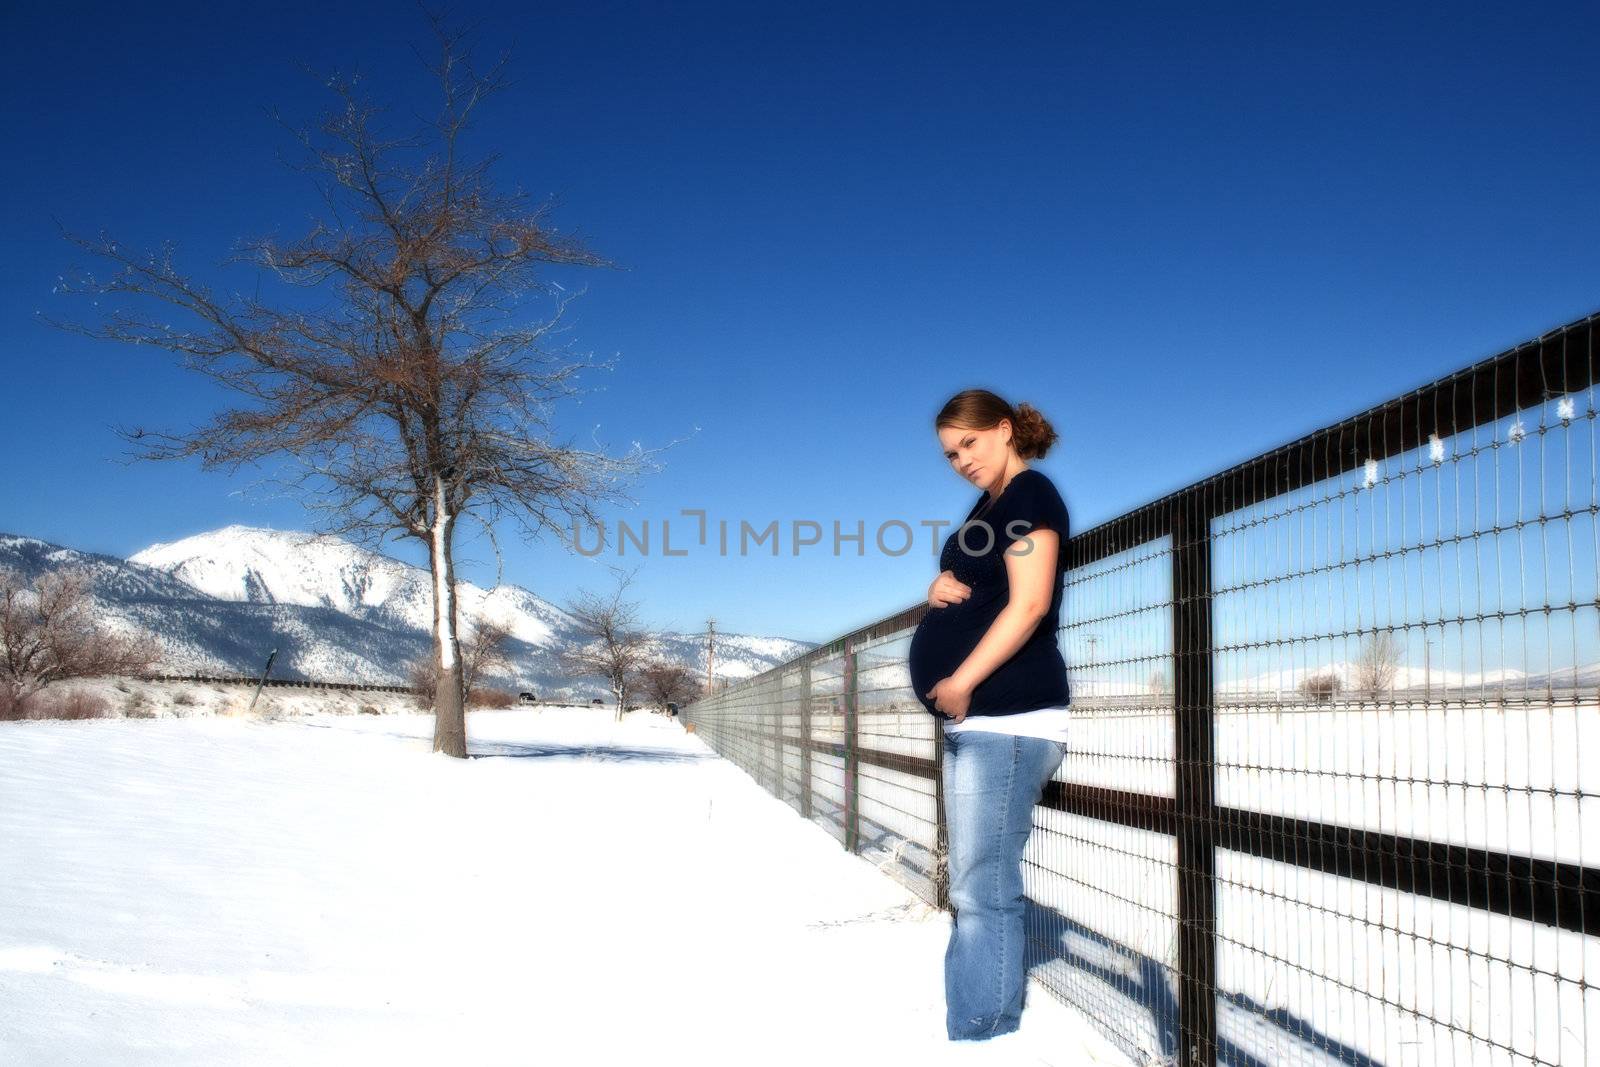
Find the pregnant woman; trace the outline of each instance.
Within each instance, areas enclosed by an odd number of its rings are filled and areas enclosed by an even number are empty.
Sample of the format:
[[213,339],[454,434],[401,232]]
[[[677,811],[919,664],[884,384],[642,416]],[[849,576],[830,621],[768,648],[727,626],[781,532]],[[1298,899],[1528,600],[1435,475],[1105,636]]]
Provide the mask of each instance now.
[[1066,669],[1057,642],[1069,514],[1051,479],[1025,463],[1043,456],[1058,436],[1039,412],[1027,404],[1011,405],[988,390],[966,390],[949,399],[934,422],[943,453],[958,475],[985,491],[942,548],[939,575],[929,588],[929,606],[912,639],[908,655],[911,683],[925,707],[938,717],[944,737],[943,779],[948,839],[949,896],[955,916],[944,960],[948,1037],[953,1040],[983,1040],[1019,1029],[1025,989],[1022,858],[1036,803],[1064,757],[1070,714]]

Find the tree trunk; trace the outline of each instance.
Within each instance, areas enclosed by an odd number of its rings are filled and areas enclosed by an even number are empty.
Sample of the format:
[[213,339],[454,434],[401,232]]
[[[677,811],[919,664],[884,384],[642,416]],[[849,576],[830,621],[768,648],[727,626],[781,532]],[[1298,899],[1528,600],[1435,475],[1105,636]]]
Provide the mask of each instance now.
[[437,679],[434,701],[435,719],[433,750],[458,758],[466,758],[463,675],[457,628],[457,617],[453,567],[453,530],[455,518],[448,510],[443,480],[436,476],[434,522],[430,546],[430,565],[434,583],[434,651]]

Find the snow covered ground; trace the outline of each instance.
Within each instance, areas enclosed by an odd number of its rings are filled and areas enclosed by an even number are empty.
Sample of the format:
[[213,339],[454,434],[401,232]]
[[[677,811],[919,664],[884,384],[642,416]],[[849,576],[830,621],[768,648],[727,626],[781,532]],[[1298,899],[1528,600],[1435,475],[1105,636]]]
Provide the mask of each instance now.
[[474,712],[468,722],[475,759],[458,762],[429,752],[430,717],[408,714],[0,723],[0,1064],[427,1062],[605,1064],[684,1059],[702,1063],[1127,1064],[1084,1019],[1033,986],[1020,1033],[983,1043],[948,1043],[943,1034],[942,958],[949,920],[785,806],[675,723],[641,712],[615,724],[608,710]]

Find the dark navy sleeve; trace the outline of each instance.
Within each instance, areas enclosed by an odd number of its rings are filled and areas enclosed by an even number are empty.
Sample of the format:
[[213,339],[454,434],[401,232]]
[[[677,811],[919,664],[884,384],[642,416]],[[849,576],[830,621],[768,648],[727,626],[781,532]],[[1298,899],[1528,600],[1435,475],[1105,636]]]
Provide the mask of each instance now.
[[1070,525],[1066,506],[1050,479],[1044,475],[1030,470],[1031,477],[1015,479],[1005,495],[1011,497],[1011,490],[1023,490],[1009,502],[999,538],[1008,544],[1039,529],[1055,530],[1063,543],[1070,535]]

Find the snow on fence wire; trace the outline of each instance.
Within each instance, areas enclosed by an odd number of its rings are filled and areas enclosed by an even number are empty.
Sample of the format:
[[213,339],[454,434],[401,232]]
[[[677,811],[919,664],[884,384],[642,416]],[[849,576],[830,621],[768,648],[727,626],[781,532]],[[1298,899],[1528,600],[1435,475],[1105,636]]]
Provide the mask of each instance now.
[[[1600,466],[1596,435],[1596,314],[1224,471],[1070,539],[1060,641],[1071,675],[1078,739],[1037,811],[1025,859],[1029,965],[1049,989],[1091,1017],[1126,1050],[1180,1064],[1578,1065],[1600,1063],[1600,756],[1600,697]],[[909,690],[905,649],[926,605],[917,604],[684,709],[700,737],[853,851],[875,859],[929,901],[944,906],[941,735]]]
[[[349,681],[322,681],[303,679],[273,678],[268,677],[264,684],[268,687],[308,688],[347,691],[402,693],[407,694],[420,692],[412,687],[362,683]],[[154,681],[189,682],[203,684],[256,685],[261,682],[260,677],[163,674],[141,674],[140,680]]]

